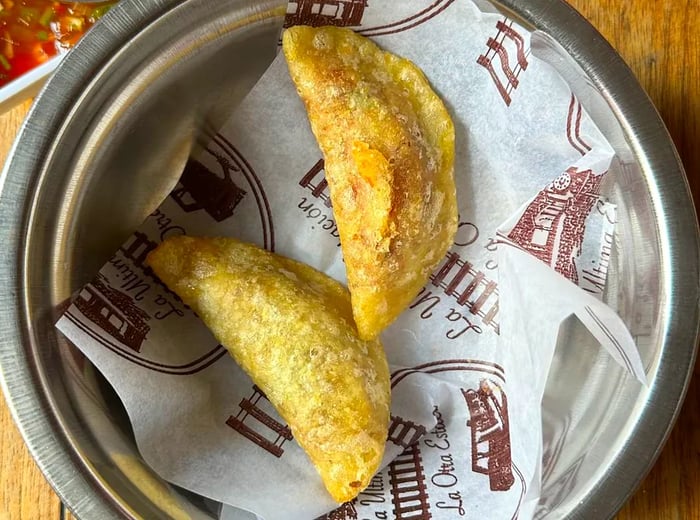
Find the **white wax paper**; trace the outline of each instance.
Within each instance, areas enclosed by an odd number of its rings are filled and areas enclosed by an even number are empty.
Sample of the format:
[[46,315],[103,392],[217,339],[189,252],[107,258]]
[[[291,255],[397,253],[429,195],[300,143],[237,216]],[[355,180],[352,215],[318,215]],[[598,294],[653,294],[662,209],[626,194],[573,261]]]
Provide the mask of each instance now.
[[[567,85],[550,66],[530,54],[530,33],[486,4],[462,0],[351,0],[332,2],[290,1],[288,22],[349,24],[384,48],[415,61],[444,100],[457,126],[456,179],[461,221],[455,243],[411,305],[382,336],[392,370],[392,421],[383,469],[357,499],[331,514],[331,518],[531,518],[539,498],[542,448],[541,399],[561,321],[575,313],[618,361],[642,381],[645,377],[634,344],[619,318],[601,302],[614,231],[615,207],[599,196],[614,153]],[[221,130],[205,135],[176,189],[106,264],[94,282],[83,288],[56,326],[77,345],[113,385],[130,415],[139,449],[146,462],[164,479],[207,497],[253,512],[265,519],[309,520],[337,508],[283,421],[197,317],[142,266],[146,253],[168,236],[179,234],[237,237],[311,265],[345,282],[337,231],[323,176],[321,155],[281,54]]]

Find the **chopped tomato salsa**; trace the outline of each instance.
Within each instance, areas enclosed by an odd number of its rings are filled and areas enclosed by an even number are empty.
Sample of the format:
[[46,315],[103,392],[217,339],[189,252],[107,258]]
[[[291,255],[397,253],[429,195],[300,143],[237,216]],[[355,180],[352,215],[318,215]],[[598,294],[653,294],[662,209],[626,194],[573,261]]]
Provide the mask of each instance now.
[[67,52],[98,19],[116,2],[108,1],[95,4],[82,4],[51,0],[0,0],[0,87],[6,84],[56,55]]

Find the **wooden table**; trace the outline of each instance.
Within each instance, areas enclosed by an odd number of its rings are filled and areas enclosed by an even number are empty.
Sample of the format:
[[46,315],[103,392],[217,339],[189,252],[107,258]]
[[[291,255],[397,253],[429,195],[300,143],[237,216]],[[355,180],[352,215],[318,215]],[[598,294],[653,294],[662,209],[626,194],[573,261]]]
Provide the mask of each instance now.
[[[670,131],[686,167],[696,202],[700,201],[700,16],[700,0],[662,0],[658,2],[643,0],[571,0],[571,4],[596,26],[627,61],[657,106]],[[636,493],[618,516],[618,520],[675,520],[700,519],[700,378],[694,377],[682,413],[669,441],[659,459]],[[60,519],[64,513],[59,500],[45,481],[29,455],[2,400],[0,407],[0,520],[35,519]],[[25,104],[0,117],[0,160],[4,160],[16,132],[29,106]],[[700,362],[695,369],[696,376],[700,373]]]

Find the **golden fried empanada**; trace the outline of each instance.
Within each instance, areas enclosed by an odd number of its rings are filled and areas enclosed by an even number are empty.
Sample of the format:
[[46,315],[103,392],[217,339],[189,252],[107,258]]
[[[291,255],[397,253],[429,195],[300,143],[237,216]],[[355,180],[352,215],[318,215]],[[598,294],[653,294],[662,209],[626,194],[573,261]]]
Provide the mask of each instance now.
[[390,396],[389,370],[383,348],[378,340],[364,341],[359,339],[354,324],[348,291],[338,282],[306,265],[235,240],[222,238],[194,238],[182,236],[168,239],[149,255],[147,262],[160,279],[196,312],[263,392],[289,425],[295,438],[311,459],[331,496],[338,502],[350,500],[366,487],[377,470],[382,459],[388,431]]
[[283,36],[283,46],[291,76],[307,109],[312,128],[325,158],[325,169],[345,262],[355,321],[361,338],[373,339],[401,313],[418,292],[452,243],[457,229],[457,206],[453,172],[455,139],[454,125],[443,103],[433,91],[423,73],[410,61],[383,51],[369,40],[348,29],[329,27],[316,28],[298,26],[287,29]]

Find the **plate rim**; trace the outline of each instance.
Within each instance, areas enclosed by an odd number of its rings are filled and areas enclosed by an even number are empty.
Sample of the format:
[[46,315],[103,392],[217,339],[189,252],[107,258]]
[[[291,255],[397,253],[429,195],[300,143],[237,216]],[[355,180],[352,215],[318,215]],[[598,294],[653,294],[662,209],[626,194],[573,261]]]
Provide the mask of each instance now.
[[[563,1],[531,0],[524,2],[513,0],[497,0],[540,30],[550,35],[570,54],[606,100],[615,114],[635,157],[645,159],[644,174],[653,174],[653,178],[646,177],[650,186],[656,186],[658,191],[652,201],[657,223],[664,217],[659,229],[662,259],[665,270],[664,278],[676,282],[663,284],[668,290],[664,303],[667,326],[663,339],[663,347],[645,405],[627,438],[640,440],[627,443],[624,450],[617,453],[604,473],[569,518],[576,519],[613,517],[631,496],[654,465],[665,445],[680,413],[695,368],[700,330],[699,282],[700,276],[700,234],[695,206],[681,159],[659,113],[630,68],[620,55],[593,25],[571,6]],[[674,404],[661,396],[662,391],[674,396]],[[668,218],[666,208],[675,208],[673,218]],[[678,377],[678,366],[686,367],[683,377]],[[647,150],[647,143],[654,143],[654,150]],[[662,429],[651,424],[666,424]],[[576,45],[576,41],[585,41],[585,45]]]

